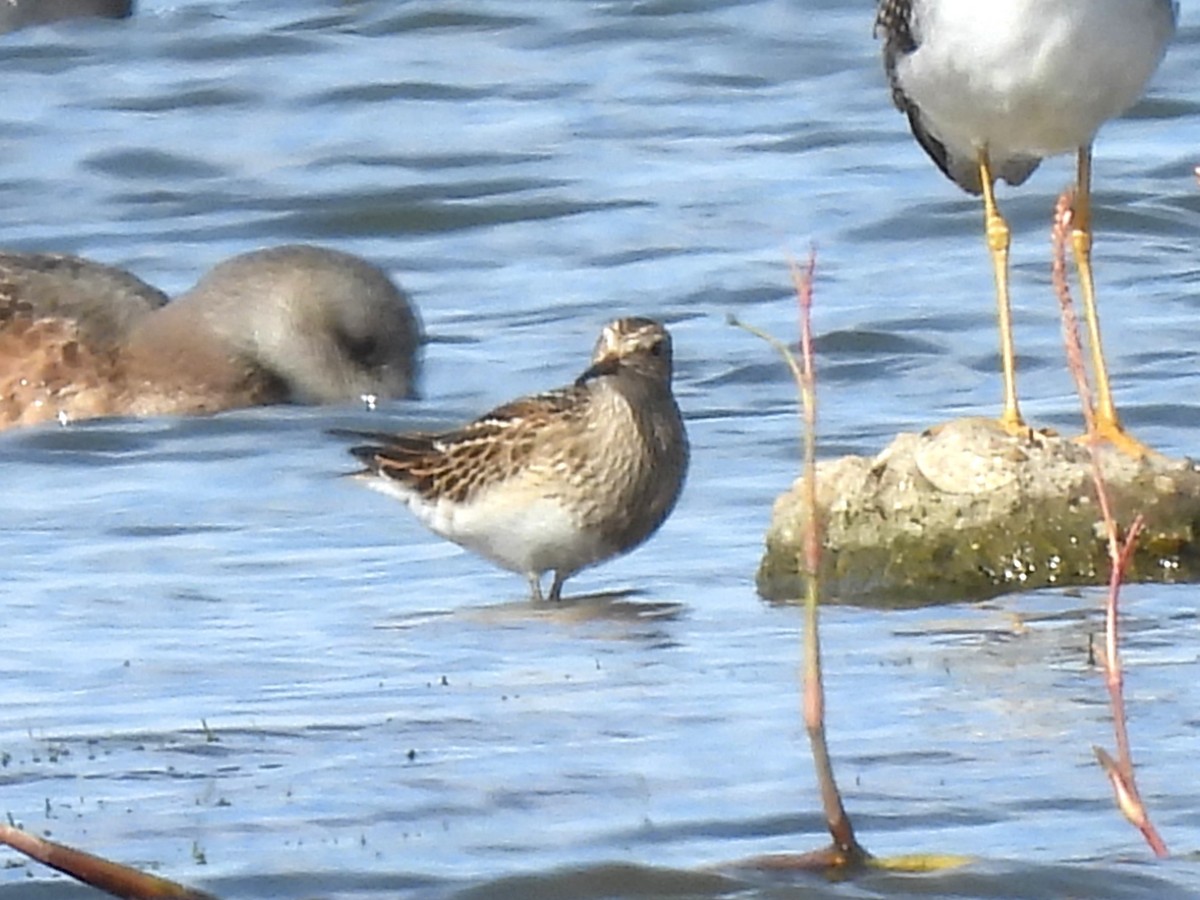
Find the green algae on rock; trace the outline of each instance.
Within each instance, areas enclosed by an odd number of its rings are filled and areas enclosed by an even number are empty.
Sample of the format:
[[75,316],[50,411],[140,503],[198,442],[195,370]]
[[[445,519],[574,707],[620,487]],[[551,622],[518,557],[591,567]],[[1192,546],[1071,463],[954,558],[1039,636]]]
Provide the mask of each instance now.
[[[1006,435],[990,420],[964,418],[919,434],[902,433],[875,459],[853,456],[822,461],[817,468],[818,505],[823,527],[822,577],[825,596],[835,601],[889,606],[976,599],[1040,587],[1107,584],[1109,568],[1106,536],[1095,494],[1090,449],[1074,441],[1037,432],[1022,438]],[[1134,460],[1106,446],[1098,452],[1117,525],[1126,526],[1141,512],[1146,524],[1126,572],[1126,582],[1190,582],[1200,580],[1200,471],[1191,461],[1156,458]],[[805,517],[800,479],[776,502],[757,579],[759,593],[769,600],[785,602],[804,595],[799,566]]]

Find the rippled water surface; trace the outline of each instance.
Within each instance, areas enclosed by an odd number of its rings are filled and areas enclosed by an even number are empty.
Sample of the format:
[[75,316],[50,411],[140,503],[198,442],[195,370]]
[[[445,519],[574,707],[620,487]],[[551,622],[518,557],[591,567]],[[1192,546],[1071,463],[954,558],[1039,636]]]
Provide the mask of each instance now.
[[[750,873],[731,864],[756,854],[817,848],[825,840],[797,698],[798,611],[761,603],[752,582],[772,501],[796,473],[794,395],[786,373],[761,343],[724,323],[729,312],[786,336],[795,332],[786,260],[817,245],[823,453],[874,453],[897,431],[996,408],[999,391],[990,280],[977,205],[929,165],[890,105],[871,35],[872,4],[824,0],[602,2],[144,2],[133,20],[41,28],[0,37],[0,199],[7,247],[82,252],[180,292],[216,261],[253,247],[297,241],[327,243],[380,261],[414,294],[430,335],[421,400],[378,410],[278,408],[189,420],[109,421],[1,435],[0,810],[31,830],[234,898],[970,896],[1200,896],[1196,589],[1140,586],[1126,591],[1128,690],[1142,792],[1176,858],[1157,865],[1114,808],[1090,747],[1112,744],[1103,682],[1085,655],[1102,607],[1097,592],[1018,594],[994,602],[897,611],[828,606],[824,615],[832,752],[863,842],[876,853],[955,851],[979,858],[963,871],[935,876],[876,875],[843,885]],[[671,325],[695,461],[683,501],[658,536],[635,554],[573,578],[561,609],[530,607],[521,581],[425,533],[397,504],[336,477],[353,462],[326,429],[444,426],[578,374],[601,324],[618,312],[659,316]],[[1190,172],[1200,158],[1200,31],[1187,1],[1180,34],[1146,101],[1103,131],[1097,150],[1098,279],[1118,397],[1130,426],[1168,453],[1198,452],[1200,192]],[[1048,281],[1048,211],[1071,166],[1058,159],[1002,199],[1016,229],[1014,287],[1025,413],[1040,424],[1078,428]],[[85,898],[96,894],[4,852],[0,898]]]

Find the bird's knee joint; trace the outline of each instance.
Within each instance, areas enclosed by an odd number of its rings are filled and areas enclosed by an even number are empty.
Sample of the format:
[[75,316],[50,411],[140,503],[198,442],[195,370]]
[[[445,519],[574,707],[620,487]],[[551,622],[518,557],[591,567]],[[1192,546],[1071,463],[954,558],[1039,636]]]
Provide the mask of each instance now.
[[1010,230],[1005,220],[998,218],[988,220],[985,232],[988,245],[993,252],[1008,251],[1010,244]]

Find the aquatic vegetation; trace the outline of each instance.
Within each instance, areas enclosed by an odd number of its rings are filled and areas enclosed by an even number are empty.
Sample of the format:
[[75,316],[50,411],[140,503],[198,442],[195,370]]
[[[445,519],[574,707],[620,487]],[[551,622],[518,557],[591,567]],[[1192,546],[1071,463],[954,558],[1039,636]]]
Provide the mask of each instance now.
[[869,868],[909,872],[927,872],[960,866],[969,861],[965,856],[942,854],[914,854],[885,858],[874,857],[859,843],[835,778],[825,730],[825,702],[819,630],[819,609],[822,591],[821,566],[822,544],[821,509],[818,503],[816,468],[817,405],[811,317],[816,256],[812,250],[804,267],[791,263],[792,280],[798,302],[800,323],[799,361],[784,342],[731,316],[729,321],[766,341],[784,358],[796,382],[801,411],[803,457],[802,502],[807,512],[798,561],[799,570],[809,573],[805,581],[803,644],[801,671],[803,717],[814,762],[823,811],[832,841],[829,846],[811,852],[762,855],[737,863],[735,867],[774,871],[813,871],[844,877]]
[[1106,621],[1105,640],[1100,656],[1110,700],[1117,753],[1116,760],[1100,746],[1092,747],[1113,788],[1116,802],[1121,812],[1142,834],[1155,855],[1161,858],[1168,855],[1167,847],[1150,820],[1137,788],[1127,728],[1119,647],[1119,595],[1126,570],[1144,526],[1144,516],[1138,513],[1122,535],[1114,514],[1097,449],[1101,441],[1097,428],[1093,395],[1083,360],[1082,346],[1065,267],[1065,247],[1070,239],[1073,214],[1073,198],[1069,190],[1061,195],[1056,206],[1052,235],[1053,256],[1052,279],[1059,300],[1068,365],[1078,393],[1086,426],[1085,440],[1091,452],[1093,481],[1105,532],[1110,564],[1106,602]]

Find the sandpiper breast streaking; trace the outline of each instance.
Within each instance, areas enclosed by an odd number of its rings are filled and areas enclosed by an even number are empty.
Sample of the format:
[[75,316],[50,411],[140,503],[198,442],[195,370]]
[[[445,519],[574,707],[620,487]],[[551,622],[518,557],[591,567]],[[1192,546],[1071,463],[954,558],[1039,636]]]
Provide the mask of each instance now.
[[1171,0],[880,0],[875,31],[883,36],[884,62],[896,106],[907,115],[914,136],[940,169],[964,190],[983,195],[987,239],[995,274],[1004,382],[1004,407],[1000,422],[1012,434],[1025,429],[1018,407],[1008,287],[1009,228],[995,205],[994,187],[997,177],[1017,186],[1026,180],[1044,156],[1073,152],[1078,155],[1072,242],[1082,292],[1097,393],[1096,424],[1100,435],[1138,456],[1146,448],[1124,432],[1113,403],[1101,345],[1091,266],[1092,223],[1090,185],[1093,140],[1101,124],[1127,110],[1141,95],[1158,66],[1176,26],[1179,6]]
[[542,574],[553,571],[549,600],[559,600],[564,580],[578,571],[634,549],[652,535],[667,518],[682,490],[689,454],[685,428],[671,388],[672,346],[668,330],[651,319],[633,317],[614,320],[603,329],[589,366],[572,385],[507,403],[459,429],[438,434],[351,434],[377,441],[350,449],[366,468],[355,474],[373,488],[403,500],[422,523],[436,533],[528,578],[532,599],[542,601]]

